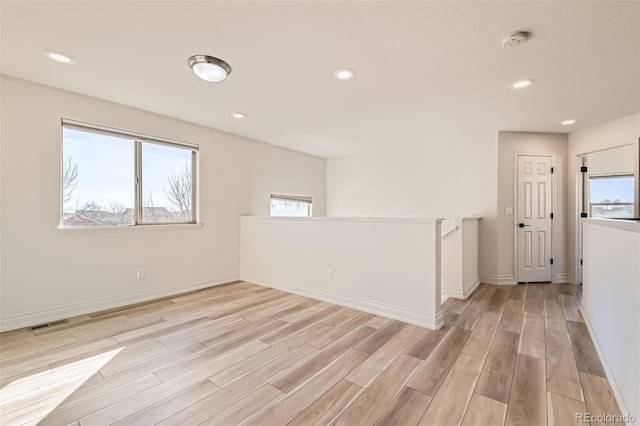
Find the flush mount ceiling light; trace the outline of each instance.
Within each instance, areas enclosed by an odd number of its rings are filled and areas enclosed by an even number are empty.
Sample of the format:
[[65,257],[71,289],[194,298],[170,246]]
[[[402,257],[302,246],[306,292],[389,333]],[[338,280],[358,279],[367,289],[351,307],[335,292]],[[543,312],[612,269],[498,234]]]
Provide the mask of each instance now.
[[513,47],[523,43],[527,40],[529,34],[526,32],[519,31],[521,32],[516,32],[503,37],[502,42],[502,47]]
[[521,89],[526,88],[530,86],[534,83],[534,79],[529,79],[527,80],[520,80],[515,82],[511,84],[511,88],[516,89]]
[[567,119],[562,121],[561,124],[566,126],[568,125],[572,125],[578,122],[580,120],[576,119]]
[[334,72],[334,77],[339,80],[350,80],[354,78],[355,76],[355,71],[350,69],[339,69]]
[[237,119],[242,119],[247,117],[248,116],[244,113],[240,112],[235,112],[231,114],[231,116]]
[[43,55],[48,58],[55,61],[66,64],[73,64],[76,62],[75,59],[71,58],[72,57],[66,55],[59,52],[47,50],[43,52]]
[[231,72],[231,68],[228,63],[220,59],[211,56],[203,55],[194,55],[188,59],[188,65],[199,78],[209,82],[219,82],[225,79]]

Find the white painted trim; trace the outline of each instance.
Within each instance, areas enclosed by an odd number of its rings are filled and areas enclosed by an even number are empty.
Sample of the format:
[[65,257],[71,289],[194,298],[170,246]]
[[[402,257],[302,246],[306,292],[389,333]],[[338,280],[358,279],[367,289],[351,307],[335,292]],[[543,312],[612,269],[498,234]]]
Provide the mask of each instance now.
[[568,283],[570,282],[569,278],[569,274],[556,274],[553,282],[556,283]]
[[585,223],[622,230],[638,233],[640,233],[640,222],[631,220],[603,219],[586,218],[582,220]]
[[152,289],[106,298],[92,300],[85,302],[61,306],[54,308],[22,314],[12,316],[0,319],[0,331],[2,332],[33,325],[114,308],[147,301],[213,286],[239,281],[239,273],[235,272],[201,279],[178,283]]
[[458,225],[441,237],[441,241],[444,241],[450,237],[450,236],[459,231],[460,227]]
[[476,276],[470,281],[464,285],[463,290],[463,298],[466,300],[473,292],[479,286],[480,282],[479,277]]
[[327,216],[305,217],[267,216],[241,216],[241,220],[251,220],[290,221],[310,221],[321,222],[328,221],[351,222],[371,222],[394,223],[442,223],[444,219],[440,218],[418,218],[368,217],[338,217],[334,216],[328,217]]
[[257,274],[253,274],[248,272],[241,272],[241,280],[256,284],[261,285],[331,303],[375,314],[413,324],[435,330],[441,329],[444,324],[441,312],[434,316],[425,313],[413,311],[408,309],[365,299],[356,298],[316,289],[297,283],[272,278]]
[[[640,413],[632,413],[622,390],[620,387],[616,378],[605,355],[604,351],[595,333],[588,316],[581,303],[580,311],[584,320],[594,345],[599,358],[604,369],[608,380],[621,413],[624,414],[628,413],[636,416],[640,415]],[[627,423],[627,426],[633,426],[633,423]]]
[[441,304],[445,303],[449,298],[450,297],[446,288],[442,286],[441,291]]
[[516,285],[517,283],[515,279],[515,276],[511,275],[495,275],[481,274],[479,278],[480,278],[480,282],[488,284],[497,285]]
[[458,289],[452,288],[443,288],[443,291],[447,293],[448,297],[452,297],[452,298],[464,300],[465,299],[464,294],[464,292]]
[[464,286],[462,290],[459,289],[443,287],[443,292],[446,292],[447,298],[452,297],[458,299],[465,300],[473,293],[480,283],[480,280],[477,276],[470,281],[466,284]]
[[62,127],[73,128],[83,131],[93,131],[104,132],[131,139],[140,139],[151,142],[159,142],[184,148],[188,148],[198,150],[200,145],[192,143],[171,139],[128,130],[116,127],[114,127],[68,118],[63,117],[61,120]]
[[202,221],[198,223],[175,223],[153,224],[124,225],[96,226],[67,226],[59,225],[57,228],[61,234],[68,232],[80,233],[80,231],[90,231],[88,232],[109,230],[112,231],[117,230],[124,231],[135,230],[135,233],[142,229],[149,231],[168,230],[172,229],[175,230],[189,228],[203,228],[204,224]]

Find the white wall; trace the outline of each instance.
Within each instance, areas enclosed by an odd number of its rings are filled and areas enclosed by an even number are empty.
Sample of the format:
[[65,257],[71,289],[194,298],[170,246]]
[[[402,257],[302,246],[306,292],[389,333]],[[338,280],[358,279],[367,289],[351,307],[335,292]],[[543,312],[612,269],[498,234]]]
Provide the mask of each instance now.
[[443,232],[441,248],[441,265],[442,297],[443,301],[450,297],[461,299],[467,299],[480,283],[478,272],[478,218],[454,218],[455,227],[448,233]]
[[[435,329],[442,327],[440,307],[440,222],[433,219],[297,218],[242,217],[241,222],[241,279],[314,298]],[[331,268],[334,276],[329,280],[327,272]]]
[[569,154],[581,154],[598,151],[607,148],[620,145],[637,139],[640,135],[640,113],[639,113],[596,126],[578,131],[569,134]]
[[[568,177],[567,175],[569,193],[568,200],[568,239],[569,243],[568,262],[571,282],[576,282],[578,273],[577,253],[578,249],[577,243],[578,219],[579,212],[577,201],[579,187],[577,178],[579,166],[578,157],[580,155],[602,150],[625,144],[633,143],[637,146],[640,135],[640,113],[569,134],[568,157]],[[636,157],[638,152],[636,149]]]
[[[2,80],[1,167],[1,327],[7,329],[124,304],[203,286],[238,279],[240,270],[239,245],[239,215],[269,215],[269,193],[312,195],[314,214],[323,215],[325,211],[325,160],[155,114],[4,76]],[[105,125],[200,145],[200,216],[204,227],[192,226],[125,229],[59,230],[60,193],[61,117]],[[139,280],[134,277],[137,267],[146,268],[146,278]]]
[[640,338],[640,274],[640,223],[617,223],[610,221],[587,219],[584,224],[584,279],[581,309],[608,378],[611,384],[622,414],[631,414],[640,419]]
[[[375,216],[380,217],[481,217],[479,233],[480,245],[479,269],[482,274],[495,274],[497,258],[496,231],[497,134],[494,130],[474,128],[469,130],[462,122],[456,132],[435,132],[431,135],[419,135],[420,143],[398,139],[389,150],[374,150],[370,152],[346,157],[327,159],[327,215],[339,217]],[[397,135],[389,134],[389,138],[397,138]]]
[[[452,220],[456,226],[451,229],[445,231],[444,225],[441,229],[442,233],[441,246],[441,285],[442,291],[441,298],[443,302],[450,297],[464,299],[463,294],[463,264],[462,253],[463,249],[462,234],[462,221],[460,217]],[[443,224],[451,221],[444,221]]]
[[[552,278],[554,282],[568,282],[566,231],[567,217],[566,201],[567,191],[566,169],[568,140],[567,135],[561,134],[514,132],[499,132],[498,141],[498,209],[497,232],[498,243],[497,270],[496,277],[481,277],[482,281],[503,284],[514,284],[516,280],[514,244],[515,238],[515,219],[514,178],[515,169],[514,160],[514,154],[518,153],[527,154],[555,154],[555,166],[554,173],[556,194],[555,199],[553,226],[553,255],[554,261]],[[514,208],[514,216],[506,216],[505,207]]]
[[[560,257],[555,265],[554,280],[575,282],[575,221],[576,207],[573,199],[577,191],[574,173],[576,153],[593,151],[636,139],[640,134],[640,113],[615,121],[567,135],[518,132],[500,132],[500,136],[490,129],[466,129],[462,123],[456,133],[423,135],[423,143],[419,148],[399,139],[393,148],[327,160],[327,216],[434,217],[478,216],[483,218],[479,225],[479,272],[483,280],[505,283],[514,282],[513,236],[512,217],[504,217],[504,208],[513,196],[513,151],[532,152],[556,152],[560,179],[559,190],[567,191],[557,197],[559,218],[555,253]],[[505,143],[499,159],[498,148],[499,136]]]
[[478,231],[481,220],[477,218],[462,218],[462,254],[463,284],[464,298],[467,299],[479,283],[478,264]]

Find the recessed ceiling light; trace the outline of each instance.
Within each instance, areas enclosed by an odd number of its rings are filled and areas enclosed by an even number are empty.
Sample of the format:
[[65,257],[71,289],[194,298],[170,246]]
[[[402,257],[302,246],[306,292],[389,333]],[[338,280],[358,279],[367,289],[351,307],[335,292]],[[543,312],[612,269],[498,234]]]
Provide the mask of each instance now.
[[515,82],[511,84],[511,87],[514,89],[522,89],[531,86],[534,82],[534,80],[533,79],[529,79],[527,80],[520,80]]
[[225,79],[231,72],[231,68],[228,63],[220,59],[211,56],[203,55],[194,55],[188,59],[188,64],[199,78],[209,82],[219,82]]
[[51,51],[48,50],[43,52],[43,55],[48,58],[55,61],[62,63],[69,64],[74,64],[76,61],[72,58],[66,55],[59,52]]
[[248,116],[244,113],[240,112],[235,112],[231,114],[233,118],[241,119],[245,118]]
[[566,126],[567,125],[572,125],[578,122],[580,120],[576,119],[567,119],[562,121],[561,124]]
[[339,80],[349,80],[354,78],[355,76],[355,71],[350,69],[339,69],[334,72],[334,77]]

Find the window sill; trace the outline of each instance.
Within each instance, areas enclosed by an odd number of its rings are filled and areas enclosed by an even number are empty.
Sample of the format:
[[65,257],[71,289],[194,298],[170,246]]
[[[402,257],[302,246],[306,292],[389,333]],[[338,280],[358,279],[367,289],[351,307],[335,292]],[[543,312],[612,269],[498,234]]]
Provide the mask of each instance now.
[[203,227],[205,223],[173,223],[169,224],[159,224],[137,225],[102,226],[88,227],[72,227],[58,226],[57,229],[63,233],[79,231],[100,231],[104,230],[113,231],[126,231],[135,230],[136,233],[139,230],[161,230],[165,229],[168,230],[191,229],[199,229]]

